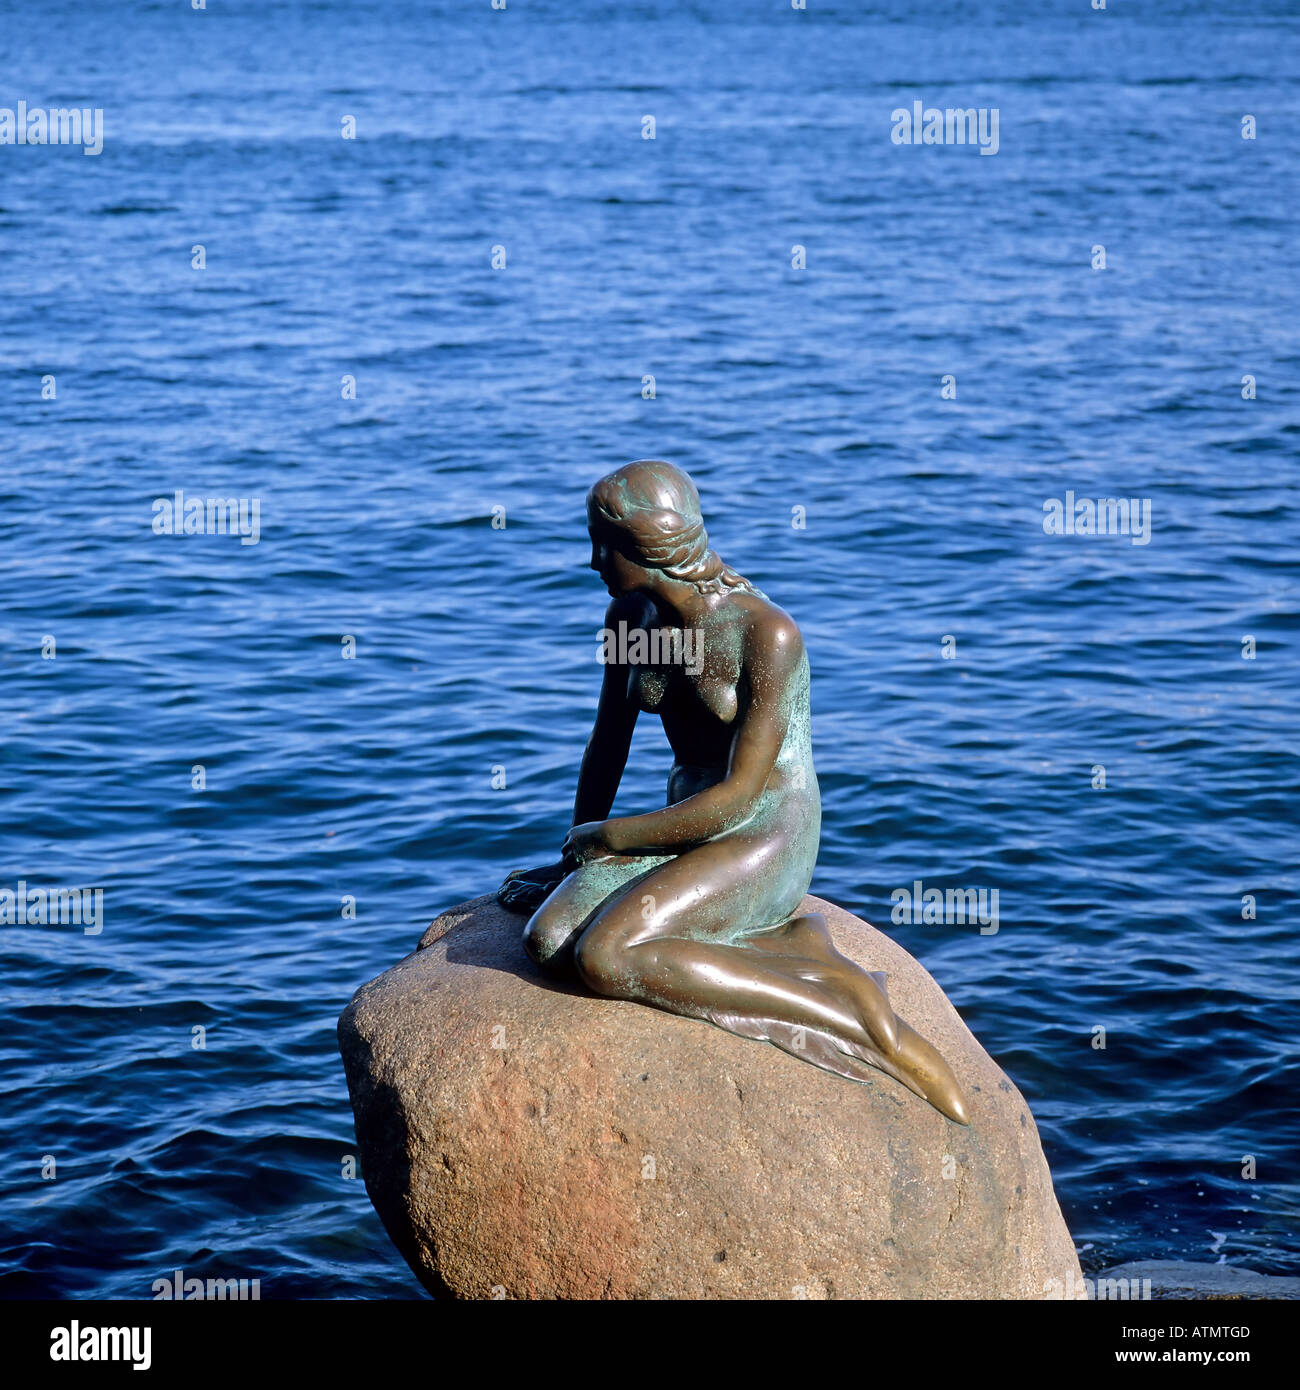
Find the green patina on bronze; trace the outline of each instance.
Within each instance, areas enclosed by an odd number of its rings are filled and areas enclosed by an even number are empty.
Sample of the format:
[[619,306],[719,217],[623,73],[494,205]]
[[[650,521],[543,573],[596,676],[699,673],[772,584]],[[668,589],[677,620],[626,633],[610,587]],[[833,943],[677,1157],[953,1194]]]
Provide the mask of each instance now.
[[[611,595],[604,626],[619,638],[609,646],[595,724],[581,763],[573,820],[558,863],[510,874],[497,893],[502,906],[531,914],[523,935],[526,952],[546,970],[576,973],[592,991],[700,1018],[746,1037],[767,1040],[808,1062],[861,1082],[871,1066],[895,1078],[955,1121],[968,1123],[967,1104],[947,1063],[889,1007],[883,975],[865,971],[835,950],[822,914],[798,914],[815,866],[820,834],[820,799],[811,751],[808,661],[797,626],[790,616],[722,562],[709,545],[695,486],[685,473],[662,461],[643,459],[600,479],[586,498],[592,562]],[[644,814],[609,818],[640,711],[659,715],[674,755],[665,807]]]

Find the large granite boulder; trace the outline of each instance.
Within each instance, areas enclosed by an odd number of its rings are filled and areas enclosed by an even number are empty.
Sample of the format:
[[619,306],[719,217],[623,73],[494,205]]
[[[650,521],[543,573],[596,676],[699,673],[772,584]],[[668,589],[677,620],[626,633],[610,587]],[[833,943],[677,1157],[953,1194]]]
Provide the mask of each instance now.
[[883,1073],[866,1084],[845,1080],[777,1049],[696,1021],[556,983],[536,970],[521,949],[522,920],[486,896],[445,913],[426,931],[416,951],[358,991],[340,1019],[339,1033],[367,1189],[393,1240],[430,1293],[461,1298],[1041,1298],[1084,1286],[1074,1248],[1060,1213],[1034,1122],[1022,1096],[975,1040],[930,975],[896,943],[840,908],[810,897],[801,910],[825,912],[837,948],[869,969],[885,971],[895,1011],[940,1050],[964,1087],[973,1123],[960,1127]]

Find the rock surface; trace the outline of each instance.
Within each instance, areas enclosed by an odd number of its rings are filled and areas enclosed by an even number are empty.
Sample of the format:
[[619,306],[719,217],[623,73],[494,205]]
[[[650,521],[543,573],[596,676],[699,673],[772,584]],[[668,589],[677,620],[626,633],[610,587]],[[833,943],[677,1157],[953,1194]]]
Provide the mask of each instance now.
[[1102,1295],[1100,1280],[1127,1280],[1131,1288],[1137,1287],[1145,1297],[1145,1285],[1149,1280],[1151,1300],[1219,1300],[1300,1299],[1300,1278],[1263,1275],[1247,1268],[1198,1262],[1140,1261],[1126,1263],[1104,1271],[1098,1281],[1098,1296]]
[[884,1074],[862,1085],[822,1071],[773,1047],[635,1003],[599,998],[541,975],[521,950],[522,920],[486,896],[445,913],[425,932],[416,951],[358,991],[340,1019],[339,1033],[367,1190],[393,1240],[430,1293],[461,1298],[1037,1298],[1082,1274],[1056,1200],[1034,1122],[1020,1093],[981,1048],[930,975],[897,944],[839,907],[808,897],[801,910],[825,912],[837,948],[867,968],[886,971],[894,1009],[944,1054],[966,1092],[973,1124],[959,1127]]

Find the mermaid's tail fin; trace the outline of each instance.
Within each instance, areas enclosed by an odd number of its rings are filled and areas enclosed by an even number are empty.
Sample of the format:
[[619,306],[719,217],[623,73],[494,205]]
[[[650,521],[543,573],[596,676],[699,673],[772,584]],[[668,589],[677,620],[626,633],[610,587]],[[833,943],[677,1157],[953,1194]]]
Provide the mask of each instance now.
[[925,1099],[924,1092],[882,1057],[868,1055],[865,1049],[849,1051],[853,1046],[822,1030],[791,1024],[786,1021],[719,1012],[709,1016],[709,1021],[729,1032],[759,1041],[766,1041],[800,1059],[854,1081],[862,1082],[869,1079],[872,1067],[887,1073]]
[[900,1045],[896,1060],[912,1080],[905,1082],[951,1119],[963,1125],[970,1125],[969,1111],[963,1094],[951,1069],[936,1049],[900,1019]]
[[967,1107],[953,1073],[937,1052],[900,1019],[903,1041],[898,1054],[892,1059],[874,1050],[842,1040],[822,1030],[794,1025],[783,1021],[720,1011],[708,1015],[708,1021],[739,1036],[770,1043],[798,1058],[855,1082],[866,1082],[873,1068],[888,1075],[955,1122],[965,1125],[970,1123]]

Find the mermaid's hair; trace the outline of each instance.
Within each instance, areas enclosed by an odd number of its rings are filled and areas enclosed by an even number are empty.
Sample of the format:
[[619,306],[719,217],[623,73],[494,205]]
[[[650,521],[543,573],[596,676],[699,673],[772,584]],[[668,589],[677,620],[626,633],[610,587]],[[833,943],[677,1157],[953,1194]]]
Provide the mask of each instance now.
[[588,514],[616,531],[640,564],[692,585],[699,593],[722,593],[733,590],[758,592],[752,584],[724,563],[711,548],[701,515],[698,492],[689,476],[669,463],[657,460],[643,460],[628,464],[599,480],[587,493]]

